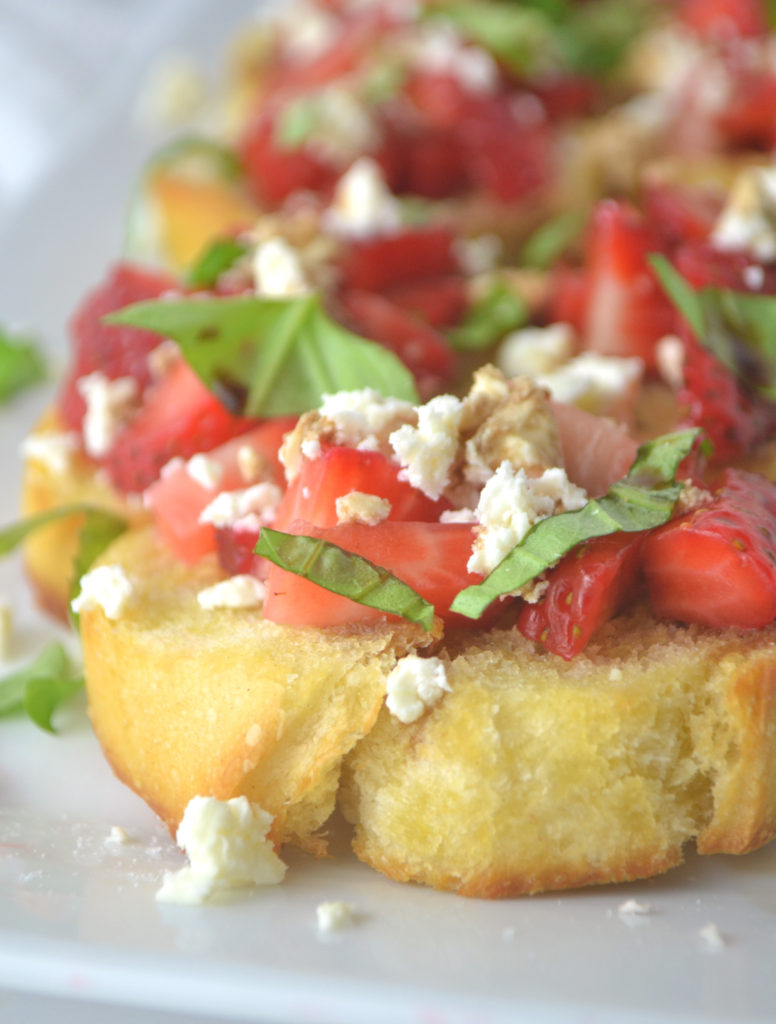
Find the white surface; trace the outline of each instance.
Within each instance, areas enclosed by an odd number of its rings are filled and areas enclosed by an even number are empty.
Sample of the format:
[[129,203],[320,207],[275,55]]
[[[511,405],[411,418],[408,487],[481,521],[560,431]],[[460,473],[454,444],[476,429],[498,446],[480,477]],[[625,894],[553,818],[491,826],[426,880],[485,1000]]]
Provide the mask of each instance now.
[[[318,863],[293,852],[285,885],[227,904],[201,908],[160,906],[153,899],[164,869],[181,864],[179,853],[145,806],[112,778],[89,732],[83,709],[76,706],[63,718],[59,737],[49,737],[22,721],[0,721],[0,990],[0,1019],[35,1024],[56,1020],[86,1024],[108,1018],[115,1024],[176,1024],[195,1017],[303,1024],[502,1024],[527,1021],[549,1024],[638,1024],[645,1022],[757,1022],[776,1018],[776,847],[742,858],[694,859],[659,881],[490,904],[391,883],[355,861],[340,840],[333,860]],[[123,200],[146,141],[127,128],[126,108],[112,94],[95,107],[90,131],[83,130],[63,158],[37,185],[35,194],[7,225],[1,240],[0,321],[28,323],[42,335],[53,353],[63,353],[63,323],[84,288],[99,277],[121,238]],[[18,444],[47,397],[41,392],[0,409],[1,522],[13,518],[18,484]],[[20,657],[37,649],[53,628],[32,610],[15,558],[0,566],[0,596],[12,597],[19,625],[15,651]],[[358,916],[353,926],[328,936],[318,934],[315,908],[324,899],[352,903]],[[188,26],[190,41],[213,50],[220,28],[211,18]],[[699,933],[711,921],[718,926],[726,946],[713,953]],[[112,825],[121,825],[136,841],[126,847],[104,844]],[[617,910],[628,897],[650,905],[651,913],[624,917]]]

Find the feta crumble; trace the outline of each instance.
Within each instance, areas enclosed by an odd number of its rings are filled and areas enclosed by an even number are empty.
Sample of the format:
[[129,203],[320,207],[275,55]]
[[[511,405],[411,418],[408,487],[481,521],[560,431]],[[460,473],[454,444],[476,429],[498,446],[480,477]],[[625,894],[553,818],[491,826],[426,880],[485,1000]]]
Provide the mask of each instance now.
[[204,453],[197,453],[186,461],[186,471],[193,480],[206,490],[215,490],[223,475],[223,466],[216,460]]
[[79,379],[76,385],[78,391],[85,401],[86,408],[82,423],[82,429],[85,451],[92,457],[99,458],[105,455],[111,447],[117,435],[136,409],[138,400],[138,385],[133,377],[121,377],[111,380],[98,371]]
[[310,286],[301,263],[297,250],[281,237],[275,237],[258,243],[255,249],[252,262],[252,267],[255,291],[260,295],[276,297],[292,297],[309,294]]
[[245,489],[221,492],[203,509],[199,516],[199,523],[209,523],[217,527],[232,527],[248,529],[257,529],[264,525],[270,525],[274,519],[283,493],[279,486],[266,482],[262,482]]
[[89,571],[80,579],[80,591],[71,603],[72,610],[78,614],[84,611],[102,609],[107,618],[113,620],[119,619],[133,591],[131,582],[123,568],[118,565],[103,565]]
[[498,88],[500,77],[498,65],[486,50],[468,43],[452,27],[445,25],[431,25],[418,31],[412,50],[413,63],[425,72],[452,76],[466,90],[472,93],[485,94],[494,92]]
[[758,261],[768,262],[776,260],[776,167],[756,167],[747,169],[736,180],[730,193],[728,201],[711,235],[711,242],[718,250],[746,250]]
[[414,419],[414,410],[411,403],[395,398],[386,398],[374,389],[365,388],[324,395],[319,409],[320,415],[334,424],[336,443],[358,448],[366,440],[374,439],[378,445],[397,425]]
[[401,212],[399,203],[387,187],[380,168],[374,160],[368,157],[360,157],[348,170],[339,181],[334,192],[332,203],[323,214],[323,226],[334,234],[358,237],[364,237],[395,232],[401,225]]
[[484,486],[475,512],[479,524],[472,554],[467,564],[468,571],[488,575],[523,538],[535,523],[558,512],[578,510],[587,502],[587,495],[584,490],[569,481],[564,468],[554,467],[546,470],[537,478],[528,477],[522,468],[515,470],[511,463],[504,461]]
[[335,502],[338,523],[361,523],[365,526],[376,526],[384,521],[391,513],[391,502],[386,498],[382,498],[375,494],[366,494],[362,491],[351,491],[347,494],[341,495]]
[[451,691],[447,678],[445,663],[436,657],[422,658],[416,655],[408,655],[399,660],[387,678],[386,687],[386,705],[390,713],[403,723],[409,724],[419,719],[424,712],[441,698],[445,692]]
[[52,432],[31,435],[24,440],[22,446],[22,454],[24,458],[38,463],[53,475],[62,476],[69,472],[73,456],[79,448],[79,438],[77,432]]
[[224,608],[232,608],[237,609],[258,607],[262,605],[266,596],[266,587],[259,579],[247,574],[240,574],[218,582],[198,592],[197,597],[198,604],[204,609],[209,610]]
[[572,358],[575,345],[574,329],[568,323],[559,322],[543,327],[526,327],[511,333],[503,340],[497,355],[497,365],[509,378],[524,375],[534,377],[554,371]]
[[175,872],[166,872],[156,898],[160,902],[187,904],[200,904],[216,893],[244,887],[277,884],[283,880],[286,869],[267,837],[273,818],[269,813],[243,796],[224,801],[211,797],[195,796],[188,803],[176,835],[176,841],[189,857],[189,865]]
[[342,901],[326,901],[319,904],[316,909],[316,916],[318,931],[326,933],[338,930],[353,924],[355,918],[353,905]]
[[641,380],[644,370],[644,364],[640,358],[608,356],[586,351],[548,373],[539,373],[536,378],[538,384],[547,389],[555,400],[577,406],[600,415],[624,415],[630,406],[630,400]]
[[453,395],[439,395],[417,409],[418,419],[417,426],[404,425],[390,435],[389,441],[401,466],[400,479],[404,479],[434,500],[439,498],[448,484],[450,472],[458,452],[459,442],[459,429],[463,413],[463,403]]

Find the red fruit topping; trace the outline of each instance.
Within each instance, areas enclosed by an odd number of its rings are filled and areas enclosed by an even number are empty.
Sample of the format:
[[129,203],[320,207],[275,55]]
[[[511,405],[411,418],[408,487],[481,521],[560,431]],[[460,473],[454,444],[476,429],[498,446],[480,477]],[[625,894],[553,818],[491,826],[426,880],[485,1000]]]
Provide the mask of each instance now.
[[72,369],[64,383],[60,401],[60,409],[65,425],[72,429],[79,429],[85,410],[85,403],[76,385],[79,378],[98,371],[110,379],[128,376],[136,379],[141,393],[152,380],[147,357],[162,341],[158,334],[137,328],[103,323],[103,317],[133,303],[157,298],[175,286],[172,276],[123,262],[112,269],[105,280],[86,296],[70,321],[69,328],[73,353]]
[[680,19],[701,38],[711,41],[719,41],[763,35],[767,31],[767,15],[761,0],[681,0],[678,10]]
[[644,543],[643,565],[653,609],[661,617],[719,628],[729,627],[756,628],[765,626],[776,617],[776,484],[743,471],[728,469],[712,503],[652,531]]
[[447,228],[429,227],[355,240],[349,243],[339,262],[340,281],[343,291],[355,290],[380,291],[397,285],[414,283],[421,279],[459,273],[460,267],[454,252],[454,236]]
[[517,628],[528,638],[542,644],[551,652],[569,660],[583,650],[597,629],[617,613],[624,601],[632,592],[638,573],[641,548],[645,534],[641,533],[616,533],[587,541],[571,551],[547,575],[549,587],[537,604],[525,604],[517,620]]

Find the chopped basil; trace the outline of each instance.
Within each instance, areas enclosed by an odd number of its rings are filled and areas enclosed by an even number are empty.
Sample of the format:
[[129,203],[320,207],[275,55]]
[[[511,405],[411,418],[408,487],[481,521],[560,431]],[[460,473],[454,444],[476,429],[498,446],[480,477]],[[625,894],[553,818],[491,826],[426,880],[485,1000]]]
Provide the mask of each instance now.
[[275,124],[274,131],[274,142],[281,148],[288,150],[300,149],[313,135],[320,120],[319,104],[315,96],[303,96],[292,99],[281,110]]
[[370,387],[384,395],[418,402],[413,376],[393,352],[348,331],[329,317],[316,293],[296,298],[267,298],[247,296],[207,299],[160,300],[135,304],[107,317],[105,321],[146,328],[178,342],[187,361],[208,387],[234,412],[255,416],[294,415],[319,406],[323,394]]
[[433,627],[434,606],[420,596],[415,590],[386,570],[361,557],[321,538],[284,533],[263,527],[255,552],[286,570],[353,601],[422,625],[427,631]]
[[19,391],[43,379],[45,375],[45,367],[43,359],[34,342],[30,338],[12,335],[0,327],[0,401],[4,401]]
[[579,238],[587,218],[587,211],[571,210],[557,215],[544,223],[526,241],[520,253],[519,265],[540,270],[549,269]]
[[28,664],[0,680],[0,716],[24,710],[40,728],[53,733],[52,715],[60,704],[83,687],[82,675],[74,675],[66,651],[60,642],[55,641],[49,644]]
[[771,400],[776,400],[776,296],[750,294],[722,288],[706,287],[696,291],[663,255],[652,255],[650,262],[662,286],[701,342],[748,387]]
[[478,351],[489,347],[499,341],[510,331],[517,329],[527,321],[528,311],[525,301],[502,279],[496,279],[488,292],[471,306],[463,323],[446,334],[453,348],[463,351]]
[[202,254],[189,270],[186,279],[187,286],[194,289],[210,289],[215,286],[221,274],[230,269],[249,251],[249,246],[245,243],[232,238],[218,239],[208,246]]
[[657,438],[641,447],[626,478],[613,484],[605,496],[588,501],[580,510],[551,516],[538,522],[523,539],[482,582],[462,589],[453,601],[451,609],[473,619],[479,618],[494,599],[513,593],[557,563],[560,558],[578,544],[592,538],[617,532],[636,532],[661,525],[669,520],[683,485],[675,481],[676,469],[689,452],[698,434],[697,430],[687,430]]

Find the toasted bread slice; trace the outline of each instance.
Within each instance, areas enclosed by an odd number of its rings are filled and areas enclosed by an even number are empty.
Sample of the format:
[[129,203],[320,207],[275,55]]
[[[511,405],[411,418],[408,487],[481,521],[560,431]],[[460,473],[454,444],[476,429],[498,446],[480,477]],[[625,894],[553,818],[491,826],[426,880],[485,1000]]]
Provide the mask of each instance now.
[[343,810],[356,827],[355,850],[361,858],[395,879],[417,881],[472,896],[493,897],[636,879],[663,871],[681,862],[683,845],[694,838],[700,853],[746,853],[774,837],[776,825],[776,627],[749,633],[669,625],[643,612],[613,620],[587,651],[568,663],[536,648],[514,631],[495,633],[449,651],[449,694],[418,722],[404,726],[383,709],[374,728],[347,759],[342,792]]
[[174,831],[193,795],[209,795],[224,799],[244,794],[275,816],[273,837],[316,849],[323,847],[315,834],[333,811],[342,758],[371,729],[383,703],[386,676],[400,655],[433,639],[419,627],[387,625],[380,628],[327,631],[279,626],[263,620],[259,609],[202,609],[196,600],[198,592],[224,576],[209,557],[193,568],[175,561],[149,529],[129,531],[110,547],[101,561],[123,567],[132,584],[132,595],[118,620],[109,620],[100,609],[81,613],[81,626],[90,712],[95,731],[116,774],[142,796]]

